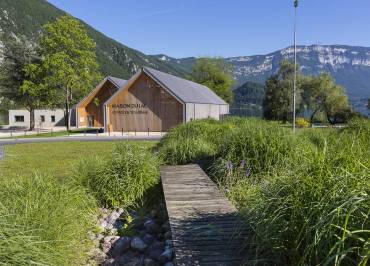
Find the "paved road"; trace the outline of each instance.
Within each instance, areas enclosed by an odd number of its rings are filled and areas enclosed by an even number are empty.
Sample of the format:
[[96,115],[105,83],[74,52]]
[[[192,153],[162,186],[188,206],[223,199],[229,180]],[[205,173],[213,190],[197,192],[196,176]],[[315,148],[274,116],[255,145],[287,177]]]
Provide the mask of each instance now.
[[[45,142],[46,143],[57,142],[80,141],[91,141],[95,142],[104,141],[116,141],[129,140],[144,141],[142,140],[156,141],[160,140],[161,136],[128,136],[130,137],[125,136],[121,137],[121,136],[104,137],[94,136],[82,136],[76,137],[70,136],[72,137],[60,137],[38,138],[33,138],[5,139],[0,139],[0,150],[2,145],[9,145],[29,143],[41,143]],[[0,158],[2,153],[0,151]]]
[[4,151],[4,147],[0,145],[0,160],[3,160],[4,156],[5,156]]

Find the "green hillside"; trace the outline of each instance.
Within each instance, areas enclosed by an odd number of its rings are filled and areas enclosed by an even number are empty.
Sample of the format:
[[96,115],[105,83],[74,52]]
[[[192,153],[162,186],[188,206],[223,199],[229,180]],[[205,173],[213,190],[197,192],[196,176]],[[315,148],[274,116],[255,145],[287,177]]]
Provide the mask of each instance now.
[[[142,66],[149,66],[173,74],[183,76],[186,74],[182,69],[176,69],[167,63],[128,47],[106,36],[84,23],[87,28],[89,34],[95,41],[97,45],[97,55],[101,70],[104,75],[109,75],[127,79]],[[14,33],[17,36],[23,35],[32,40],[37,37],[43,25],[54,20],[59,17],[66,14],[65,12],[52,5],[45,0],[0,0],[0,32],[8,34]],[[6,39],[2,38],[3,44],[6,45]]]

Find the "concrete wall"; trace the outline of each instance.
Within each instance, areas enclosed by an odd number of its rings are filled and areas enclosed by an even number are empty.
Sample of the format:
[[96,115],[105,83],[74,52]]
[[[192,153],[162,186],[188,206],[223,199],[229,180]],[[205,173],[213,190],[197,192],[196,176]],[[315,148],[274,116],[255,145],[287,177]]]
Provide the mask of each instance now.
[[228,114],[229,112],[229,106],[227,105],[204,104],[203,104],[187,103],[186,106],[186,122],[197,119],[213,118],[214,119],[219,120],[221,115]]
[[[63,109],[56,109],[54,110],[35,110],[35,127],[38,128],[52,127],[61,126],[65,126],[64,111]],[[9,110],[9,126],[14,127],[29,128],[30,120],[30,115],[29,111],[25,110]],[[74,108],[71,111],[71,126],[75,126],[76,122],[76,114]],[[24,122],[16,122],[15,116],[24,116]],[[44,116],[45,120],[43,123],[40,116]],[[55,122],[52,122],[52,116],[55,116]]]

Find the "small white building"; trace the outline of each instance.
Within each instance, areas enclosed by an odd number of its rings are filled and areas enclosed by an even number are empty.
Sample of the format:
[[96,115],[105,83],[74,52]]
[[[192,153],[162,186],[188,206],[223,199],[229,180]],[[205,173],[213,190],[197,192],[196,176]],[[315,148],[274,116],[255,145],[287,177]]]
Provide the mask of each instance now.
[[[55,109],[53,110],[42,109],[38,110],[35,110],[35,128],[48,128],[61,126],[65,126],[65,114],[63,109]],[[25,128],[29,128],[30,122],[30,111],[23,109],[18,110],[9,110],[9,127]],[[71,126],[75,126],[75,109],[72,109],[70,116],[71,122]]]

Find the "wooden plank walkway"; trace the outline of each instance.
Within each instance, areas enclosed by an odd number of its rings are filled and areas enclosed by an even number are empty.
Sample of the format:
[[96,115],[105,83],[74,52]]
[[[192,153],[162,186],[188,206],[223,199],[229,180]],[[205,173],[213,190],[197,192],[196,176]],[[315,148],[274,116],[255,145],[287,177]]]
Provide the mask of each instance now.
[[161,167],[161,177],[171,229],[175,252],[176,260],[178,266],[189,265],[207,265],[211,266],[224,265],[243,265],[244,256],[242,251],[243,243],[246,237],[246,231],[236,209],[224,196],[210,179],[199,166],[194,165],[172,166],[165,166]]

